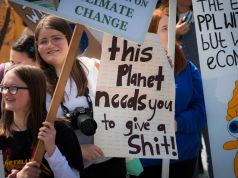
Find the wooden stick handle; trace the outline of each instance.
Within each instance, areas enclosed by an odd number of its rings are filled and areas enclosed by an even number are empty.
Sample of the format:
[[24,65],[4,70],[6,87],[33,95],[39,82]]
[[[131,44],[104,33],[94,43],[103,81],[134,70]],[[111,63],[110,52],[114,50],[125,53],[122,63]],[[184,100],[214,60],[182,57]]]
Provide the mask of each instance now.
[[[54,93],[53,96],[51,104],[49,108],[49,111],[46,118],[46,121],[53,122],[54,122],[56,118],[56,114],[65,90],[65,86],[69,77],[73,64],[78,54],[78,50],[81,36],[82,36],[83,30],[82,25],[76,24],[69,47],[69,51],[63,65],[61,73]],[[45,149],[43,141],[39,140],[37,144],[36,150],[33,157],[33,160],[39,162],[40,164],[44,155]]]

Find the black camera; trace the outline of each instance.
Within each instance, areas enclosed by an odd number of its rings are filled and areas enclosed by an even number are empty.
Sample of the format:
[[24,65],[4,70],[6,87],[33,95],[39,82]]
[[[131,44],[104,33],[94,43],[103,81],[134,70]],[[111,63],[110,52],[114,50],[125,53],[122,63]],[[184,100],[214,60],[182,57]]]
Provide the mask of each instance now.
[[95,134],[97,128],[97,124],[95,120],[93,118],[93,114],[92,109],[81,107],[76,107],[73,111],[66,113],[65,112],[65,117],[69,119],[70,119],[72,127],[75,129],[80,129],[82,133],[88,136],[91,136]]

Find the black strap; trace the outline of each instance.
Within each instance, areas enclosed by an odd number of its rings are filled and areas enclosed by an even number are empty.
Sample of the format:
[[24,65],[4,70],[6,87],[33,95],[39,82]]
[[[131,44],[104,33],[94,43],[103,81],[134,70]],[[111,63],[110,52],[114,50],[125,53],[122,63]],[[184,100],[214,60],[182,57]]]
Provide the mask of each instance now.
[[89,109],[93,110],[92,107],[93,109],[91,97],[89,95],[89,90],[87,87],[86,91],[85,96],[87,100],[89,105]]
[[5,35],[7,31],[8,25],[10,21],[10,12],[11,8],[8,6],[5,19],[3,26],[0,32],[0,49],[1,49],[4,39]]

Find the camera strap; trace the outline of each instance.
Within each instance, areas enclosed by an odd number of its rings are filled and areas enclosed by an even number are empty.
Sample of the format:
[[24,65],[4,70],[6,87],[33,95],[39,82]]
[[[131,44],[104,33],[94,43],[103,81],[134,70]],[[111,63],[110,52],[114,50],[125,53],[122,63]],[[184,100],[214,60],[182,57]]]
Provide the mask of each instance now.
[[[89,95],[89,89],[87,88],[84,96],[86,97],[89,107],[90,108],[86,108],[86,110],[91,111],[89,112],[93,113],[92,101],[90,96]],[[70,110],[61,102],[61,107],[65,116],[67,117],[68,113],[69,115]]]

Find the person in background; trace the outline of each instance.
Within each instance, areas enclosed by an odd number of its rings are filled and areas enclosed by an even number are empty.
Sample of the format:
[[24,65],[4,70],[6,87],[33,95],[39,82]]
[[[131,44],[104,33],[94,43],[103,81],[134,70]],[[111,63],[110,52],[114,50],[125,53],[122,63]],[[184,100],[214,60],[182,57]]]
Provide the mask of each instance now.
[[[186,59],[187,59],[193,62],[200,71],[200,66],[198,50],[197,43],[195,27],[194,19],[193,14],[192,0],[177,0],[177,17],[178,21],[176,25],[176,36],[182,49],[184,52]],[[201,131],[201,141],[203,136],[204,140],[206,152],[208,165],[208,171],[210,178],[213,178],[212,164],[211,157],[209,138],[207,124],[206,124],[204,128]],[[199,173],[204,173],[204,168],[202,162],[202,158],[201,154],[203,147],[201,148],[198,160],[198,170],[196,174],[195,173],[195,177],[197,177]]]
[[3,63],[8,62],[10,54],[10,50],[12,45],[16,40],[23,32],[26,28],[21,18],[12,7],[10,7],[8,0],[0,0],[0,46],[0,63]]
[[23,64],[35,66],[38,66],[35,55],[34,38],[34,36],[26,33],[23,33],[16,41],[12,46],[10,52],[10,61],[11,65],[19,64]]
[[[181,49],[177,43],[175,49],[175,57],[174,70],[176,90],[175,105],[175,131],[178,153],[178,160],[170,160],[169,178],[191,178],[193,177],[197,161],[197,158],[201,147],[200,140],[200,130],[204,127],[206,120],[204,99],[203,98],[203,91],[201,77],[200,73],[194,64],[190,61],[186,60]],[[162,3],[158,9],[154,10],[148,32],[154,33],[158,35],[165,50],[167,50],[168,42],[168,29],[169,9],[167,3]],[[160,178],[162,170],[162,159],[140,159],[144,169],[144,171],[137,177],[142,178]]]
[[[6,70],[11,66],[17,64],[22,64],[29,65],[38,66],[37,61],[36,63],[35,53],[34,40],[34,36],[29,34],[26,32],[24,32],[15,42],[12,46],[10,52],[10,58],[9,62],[4,63],[0,64],[0,80],[1,82],[3,78]],[[0,94],[0,101],[2,101],[2,97]],[[0,110],[1,112],[2,103],[0,106]]]
[[17,64],[25,64],[29,65],[38,66],[35,55],[34,38],[34,36],[27,33],[23,33],[15,42],[11,47],[10,54],[9,62],[4,63],[0,64],[0,81],[3,78],[5,71],[9,66]]
[[[25,178],[33,178],[42,176],[49,178],[64,178],[68,177],[73,178],[78,178],[83,171],[83,161],[80,147],[76,135],[72,129],[61,121],[56,121],[53,123],[45,121],[47,113],[46,106],[46,82],[44,74],[42,70],[36,67],[27,65],[14,65],[8,69],[0,86],[0,92],[2,93],[4,102],[3,114],[1,119],[0,138],[0,148],[3,152],[5,175],[10,177]],[[37,162],[31,160],[37,145],[38,139],[43,141],[46,151],[41,165]]]
[[[67,55],[69,52],[69,45],[72,35],[69,24],[64,20],[49,14],[48,16],[43,17],[37,25],[35,32],[36,50],[37,54],[36,56],[41,68],[44,72],[46,76],[48,84],[48,91],[47,106],[49,107],[63,65]],[[98,71],[94,61],[98,64],[98,60],[92,58],[82,57],[77,57],[74,62],[70,75],[65,87],[64,95],[62,99],[60,107],[58,109],[57,116],[69,116],[69,112],[77,112],[76,108],[80,107],[91,111],[93,103],[88,100],[94,101]],[[126,178],[126,171],[125,158],[110,158],[104,157],[103,151],[92,141],[94,140],[93,133],[89,134],[84,133],[75,123],[75,120],[78,121],[76,117],[69,117],[73,127],[78,137],[82,151],[85,168],[85,178],[93,178],[97,177],[112,178]]]
[[200,69],[199,59],[197,47],[197,43],[195,27],[194,19],[193,14],[192,4],[192,0],[177,0],[177,16],[176,33],[176,37],[184,52],[185,57],[191,61]]

